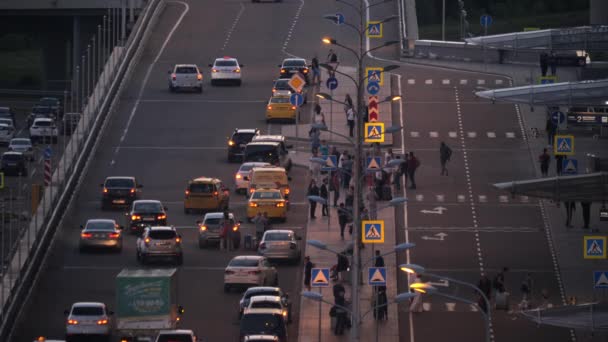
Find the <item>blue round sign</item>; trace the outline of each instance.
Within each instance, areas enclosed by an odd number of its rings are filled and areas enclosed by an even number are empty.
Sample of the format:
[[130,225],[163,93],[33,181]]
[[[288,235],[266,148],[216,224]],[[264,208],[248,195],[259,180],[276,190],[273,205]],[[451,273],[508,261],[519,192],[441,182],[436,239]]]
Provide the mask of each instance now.
[[341,13],[336,13],[335,15],[336,19],[335,22],[337,25],[341,25],[344,24],[345,20],[345,16]]
[[337,78],[333,77],[331,77],[327,79],[326,84],[327,88],[331,90],[335,90],[338,86],[338,82]]
[[52,151],[50,147],[46,147],[44,151],[44,158],[46,159],[50,159],[51,157]]
[[493,22],[493,18],[489,15],[485,14],[480,17],[480,22],[481,26],[486,27],[490,26]]
[[367,91],[370,95],[374,95],[378,94],[379,90],[380,90],[380,86],[378,82],[373,82],[369,81],[367,85]]
[[298,93],[295,93],[290,96],[290,103],[294,106],[301,106],[303,103],[303,97],[302,95]]
[[559,125],[566,121],[566,117],[564,113],[560,111],[556,111],[551,114],[551,121],[554,123],[552,124]]

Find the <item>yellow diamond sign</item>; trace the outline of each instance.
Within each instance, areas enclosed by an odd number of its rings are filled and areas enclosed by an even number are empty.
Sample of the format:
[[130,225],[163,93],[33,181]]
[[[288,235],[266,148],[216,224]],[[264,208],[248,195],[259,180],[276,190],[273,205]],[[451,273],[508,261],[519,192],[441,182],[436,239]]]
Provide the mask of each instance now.
[[288,83],[288,85],[296,92],[300,94],[305,84],[305,82],[304,78],[297,73],[291,77],[291,78]]

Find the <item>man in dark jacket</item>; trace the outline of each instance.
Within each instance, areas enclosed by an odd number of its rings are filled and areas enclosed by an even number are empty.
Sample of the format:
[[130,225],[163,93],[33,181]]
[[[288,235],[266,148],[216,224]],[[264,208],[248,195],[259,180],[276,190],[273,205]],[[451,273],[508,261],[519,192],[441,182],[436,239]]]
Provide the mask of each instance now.
[[445,144],[445,142],[441,142],[440,147],[440,155],[441,171],[441,175],[448,175],[447,162],[450,161],[451,155],[452,155],[452,151],[450,147]]
[[385,263],[384,258],[380,255],[380,251],[378,250],[376,250],[375,253],[375,261],[374,266],[377,267],[385,267]]
[[343,202],[339,204],[338,213],[338,218],[340,229],[340,235],[342,240],[344,240],[344,233],[347,222],[348,224],[349,218],[348,212],[347,210],[344,203]]
[[[320,195],[320,191],[314,179],[311,179],[308,189],[307,194],[307,196],[318,196]],[[315,214],[316,210],[317,202],[312,200],[309,200],[310,206],[310,218],[314,219],[316,218]]]
[[420,165],[420,161],[414,156],[414,152],[410,152],[409,154],[408,165],[408,170],[407,168],[409,178],[411,183],[410,185],[410,189],[416,189],[415,177],[415,173],[417,169]]
[[329,193],[328,186],[328,182],[327,178],[324,178],[322,184],[320,188],[320,197],[326,200],[324,204],[322,204],[322,216],[327,216],[329,215],[328,211]]

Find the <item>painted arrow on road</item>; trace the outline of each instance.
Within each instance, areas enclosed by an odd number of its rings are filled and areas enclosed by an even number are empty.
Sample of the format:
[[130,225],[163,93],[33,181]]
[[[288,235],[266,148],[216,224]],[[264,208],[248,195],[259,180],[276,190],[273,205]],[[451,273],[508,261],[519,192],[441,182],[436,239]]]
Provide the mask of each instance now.
[[421,210],[420,212],[424,214],[443,214],[444,211],[447,211],[447,208],[443,207],[435,207],[434,209],[430,210]]
[[440,281],[436,282],[427,282],[427,284],[434,286],[449,287],[449,283],[448,280],[442,279]]
[[447,233],[439,232],[441,233],[434,234],[434,237],[430,236],[422,236],[421,239],[426,240],[444,241],[448,234]]

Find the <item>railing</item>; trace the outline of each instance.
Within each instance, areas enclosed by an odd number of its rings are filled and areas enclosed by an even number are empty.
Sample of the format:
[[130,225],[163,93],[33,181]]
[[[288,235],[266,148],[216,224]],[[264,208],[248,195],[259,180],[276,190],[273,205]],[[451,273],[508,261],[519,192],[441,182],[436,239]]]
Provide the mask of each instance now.
[[0,341],[6,341],[10,339],[11,330],[20,313],[20,309],[26,301],[30,288],[35,285],[39,269],[43,263],[57,227],[63,218],[63,213],[71,203],[72,195],[80,184],[83,175],[96,148],[107,118],[116,105],[119,93],[124,85],[124,80],[132,71],[134,63],[140,56],[144,43],[150,35],[149,27],[153,26],[164,6],[164,0],[150,0],[139,16],[126,42],[122,41],[120,31],[125,26],[120,23],[118,9],[109,9],[108,14],[87,48],[75,72],[71,91],[64,91],[64,99],[70,98],[70,104],[64,103],[66,112],[80,111],[82,115],[77,127],[68,140],[64,142],[63,154],[52,174],[51,182],[44,190],[40,204],[34,208],[31,221],[21,230],[13,251],[9,257],[3,272],[0,284]]

